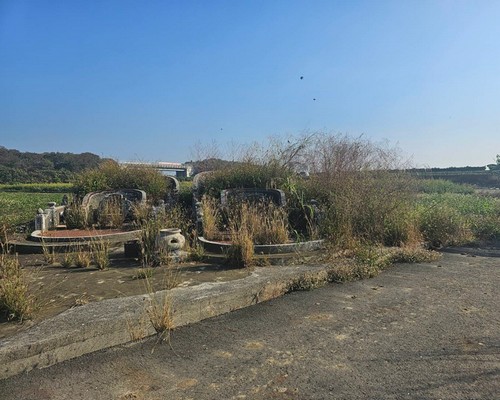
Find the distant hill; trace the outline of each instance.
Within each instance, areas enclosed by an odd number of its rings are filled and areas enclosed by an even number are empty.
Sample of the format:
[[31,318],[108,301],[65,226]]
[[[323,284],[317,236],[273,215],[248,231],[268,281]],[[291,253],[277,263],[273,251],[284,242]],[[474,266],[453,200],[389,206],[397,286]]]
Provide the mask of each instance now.
[[88,152],[79,154],[51,152],[49,153],[40,153],[22,152],[0,146],[0,183],[38,183],[69,182],[75,174],[89,168],[95,168],[105,160],[98,156]]

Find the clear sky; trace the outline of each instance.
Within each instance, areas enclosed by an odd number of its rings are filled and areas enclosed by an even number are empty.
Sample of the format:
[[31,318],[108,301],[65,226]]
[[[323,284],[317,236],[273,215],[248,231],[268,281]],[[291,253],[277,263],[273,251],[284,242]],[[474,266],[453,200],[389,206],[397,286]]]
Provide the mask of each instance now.
[[192,158],[195,144],[216,141],[223,149],[229,143],[263,142],[271,136],[320,131],[345,133],[398,145],[415,166],[458,166],[491,164],[500,150],[500,0],[451,1],[399,0],[395,1],[275,0],[165,0],[161,1],[95,0],[0,0],[0,145],[28,152],[89,152],[121,160],[164,161],[186,161]]

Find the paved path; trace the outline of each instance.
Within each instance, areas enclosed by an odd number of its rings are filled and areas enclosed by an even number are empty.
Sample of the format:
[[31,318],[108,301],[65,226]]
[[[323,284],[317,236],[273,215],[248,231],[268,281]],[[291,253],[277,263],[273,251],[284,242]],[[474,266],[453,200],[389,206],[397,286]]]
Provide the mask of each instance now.
[[500,257],[470,257],[458,254],[446,254],[443,259],[432,264],[397,266],[373,279],[341,285],[332,285],[309,292],[300,292],[173,331],[169,345],[150,340],[130,346],[113,348],[0,382],[0,399],[328,399],[498,399],[500,395]]

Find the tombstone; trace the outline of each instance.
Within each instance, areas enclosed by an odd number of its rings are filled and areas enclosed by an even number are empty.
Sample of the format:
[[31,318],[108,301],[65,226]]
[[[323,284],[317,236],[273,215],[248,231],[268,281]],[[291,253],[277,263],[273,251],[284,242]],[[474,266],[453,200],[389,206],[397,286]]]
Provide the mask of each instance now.
[[136,189],[119,189],[121,190],[113,191],[120,194],[126,199],[134,203],[146,203],[146,192],[142,190]]
[[117,193],[123,196],[123,209],[126,222],[130,222],[133,218],[133,210],[134,206],[141,205],[146,205],[146,192],[142,190],[134,189],[122,189],[117,191]]
[[175,195],[179,193],[180,188],[180,184],[178,180],[175,177],[167,175],[165,177],[169,191],[173,193]]
[[165,199],[165,203],[168,205],[173,205],[177,202],[179,195],[180,188],[180,184],[178,180],[172,176],[165,176],[166,181],[168,190]]
[[35,230],[44,231],[48,230],[47,225],[47,215],[45,214],[43,209],[39,208],[37,211],[37,214],[35,218]]
[[285,194],[282,190],[276,189],[243,188],[241,189],[228,189],[221,191],[221,205],[224,206],[230,205],[233,201],[241,202],[246,201],[252,203],[267,202],[271,202],[280,207],[284,207],[286,204],[286,199]]
[[82,203],[82,207],[87,215],[87,219],[91,225],[96,223],[98,219],[98,211],[100,202],[102,201],[108,192],[90,192],[83,197]]
[[193,179],[192,189],[193,193],[193,204],[201,200],[202,192],[206,179],[210,176],[208,175],[213,174],[213,171],[204,171],[206,172],[201,172],[195,175]]
[[99,214],[111,200],[120,202],[125,217],[125,221],[130,221],[133,217],[133,206],[139,204],[146,204],[146,191],[135,189],[121,189],[119,190],[111,191],[92,192],[85,195],[82,201],[82,206],[86,211],[91,222],[96,223],[99,218]]
[[125,219],[124,198],[122,194],[118,193],[108,193],[100,202],[97,211],[96,215],[97,221],[101,226],[105,227],[109,227],[114,225],[114,214],[118,212],[121,216],[121,223],[123,223]]

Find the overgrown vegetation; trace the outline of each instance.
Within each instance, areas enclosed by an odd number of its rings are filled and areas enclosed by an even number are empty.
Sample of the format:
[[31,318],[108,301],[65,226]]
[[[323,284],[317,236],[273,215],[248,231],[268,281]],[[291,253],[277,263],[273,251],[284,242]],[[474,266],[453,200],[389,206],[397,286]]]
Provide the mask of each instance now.
[[[216,171],[203,180],[200,191],[206,195],[216,199],[220,194],[220,190],[230,188],[276,188],[284,191],[287,199],[285,228],[273,218],[273,226],[279,225],[280,231],[288,231],[287,235],[278,237],[281,244],[289,235],[295,239],[313,239],[321,236],[341,247],[351,247],[360,241],[390,245],[399,245],[419,240],[413,211],[415,198],[413,179],[407,174],[393,172],[399,162],[397,151],[362,138],[353,138],[341,135],[315,134],[285,141],[274,140],[271,147],[246,156],[244,160],[220,171]],[[220,223],[216,214],[203,211],[207,222],[205,234],[212,235],[212,227]],[[302,176],[304,171],[309,174],[307,180]],[[260,235],[253,235],[252,240],[256,240]],[[265,234],[267,244],[270,234]],[[260,220],[264,214],[259,210]],[[257,228],[251,227],[253,233]],[[247,219],[253,221],[253,216]]]
[[173,228],[179,229],[188,237],[187,246],[195,248],[196,244],[193,242],[189,243],[190,236],[189,234],[193,229],[193,223],[188,216],[185,209],[178,205],[164,209],[153,211],[150,207],[144,206],[140,206],[135,209],[137,227],[141,230],[140,236],[141,254],[141,260],[144,268],[155,267],[161,265],[167,265],[170,261],[168,249],[159,242],[160,229]]
[[[473,187],[439,179],[416,179],[402,169],[397,150],[362,138],[318,133],[284,140],[274,140],[269,148],[252,147],[239,161],[211,164],[225,167],[206,176],[200,186],[204,218],[203,234],[206,239],[232,242],[227,257],[231,264],[246,267],[258,266],[253,245],[282,243],[321,238],[326,238],[325,261],[333,261],[328,276],[320,279],[306,276],[300,277],[288,288],[278,288],[280,293],[311,288],[327,280],[341,282],[373,277],[395,263],[435,261],[439,254],[425,249],[449,245],[460,245],[500,239],[500,199],[477,194]],[[191,182],[182,182],[178,203],[165,208],[157,206],[159,200],[166,200],[167,183],[159,171],[139,166],[122,167],[112,160],[80,173],[75,180],[76,200],[88,191],[133,188],[147,191],[148,203],[133,208],[133,224],[141,230],[141,268],[133,278],[145,280],[150,298],[147,314],[155,330],[163,337],[173,328],[172,300],[166,294],[155,296],[152,283],[154,267],[163,266],[166,270],[162,289],[171,289],[179,284],[178,271],[168,267],[172,260],[167,249],[159,244],[158,236],[161,228],[180,228],[188,242],[187,249],[197,261],[203,256],[203,250],[197,244],[192,211]],[[19,321],[32,317],[37,301],[30,291],[26,273],[21,269],[18,258],[7,251],[9,230],[16,224],[33,219],[37,208],[45,208],[49,201],[59,200],[70,185],[23,184],[0,187],[0,242],[4,251],[0,253],[0,316]],[[45,263],[53,265],[59,258],[60,266],[86,268],[92,265],[101,270],[110,268],[109,243],[96,239],[87,248],[82,246],[59,256],[48,243],[43,245]],[[222,206],[220,202],[220,190],[232,188],[269,188],[282,190],[286,197],[286,207],[279,207],[270,201],[234,201]],[[121,203],[109,201],[95,225],[101,228],[121,227],[124,221],[124,211]],[[68,228],[90,227],[88,217],[77,201],[66,208],[64,216]],[[30,193],[15,192],[30,189]]]
[[500,238],[500,199],[491,197],[469,194],[446,193],[442,194],[433,194],[420,196],[417,209],[420,230],[425,240],[433,246],[438,247],[444,245],[459,245],[476,241],[495,240]]
[[[412,173],[406,173],[397,149],[373,142],[362,137],[354,138],[348,136],[318,133],[284,141],[274,140],[271,147],[264,149],[253,146],[254,152],[245,154],[240,161],[212,173],[204,178],[200,185],[200,191],[203,195],[204,233],[206,238],[223,239],[222,231],[229,228],[230,221],[218,204],[221,189],[234,188],[278,188],[285,192],[287,200],[286,212],[288,235],[295,240],[323,237],[338,248],[350,249],[357,248],[360,243],[371,246],[378,245],[403,247],[417,245],[427,242],[433,247],[487,240],[497,240],[500,236],[500,224],[499,199],[476,195],[474,187],[440,179],[416,179]],[[251,226],[249,236],[254,243],[259,243],[254,234],[259,228]],[[245,209],[245,220],[253,220],[251,209]],[[237,205],[232,217],[237,216],[241,219],[241,206]],[[260,219],[264,219],[266,214],[259,210]],[[307,171],[308,178],[304,178],[302,171]]]

